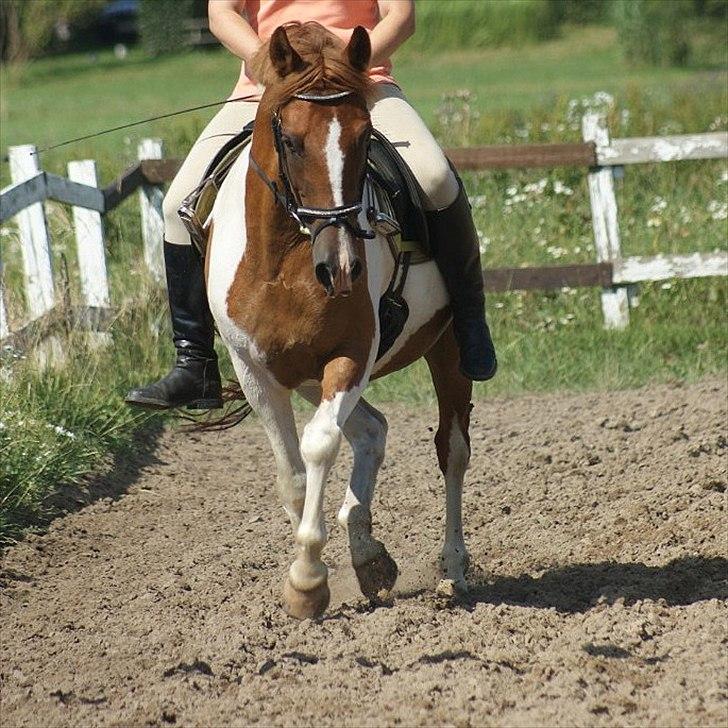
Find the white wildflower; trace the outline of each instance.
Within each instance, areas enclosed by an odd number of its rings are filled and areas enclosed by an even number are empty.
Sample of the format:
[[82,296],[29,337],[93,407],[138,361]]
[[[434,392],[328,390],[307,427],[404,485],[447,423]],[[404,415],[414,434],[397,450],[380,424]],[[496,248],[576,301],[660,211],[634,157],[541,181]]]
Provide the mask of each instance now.
[[661,226],[662,224],[662,219],[658,217],[652,217],[647,220],[647,226],[651,228],[655,228]]
[[504,303],[499,301],[500,302],[496,302],[493,304],[494,308],[498,309],[502,309],[504,307]]
[[667,203],[665,199],[659,196],[656,196],[652,205],[649,212],[658,213],[664,211],[667,207]]
[[530,194],[539,195],[543,193],[548,183],[547,178],[542,178],[536,182],[528,184],[524,186],[524,192]]
[[567,254],[567,250],[561,247],[557,246],[550,246],[546,248],[546,252],[554,258],[559,259]]
[[484,235],[481,230],[476,230],[477,235],[479,240],[479,250],[481,254],[485,253],[492,242],[490,238]]
[[719,221],[728,219],[728,205],[725,201],[711,200],[708,204],[707,210],[713,220]]
[[727,169],[722,172],[720,177],[719,180],[720,183],[724,183],[728,182],[728,169]]
[[671,289],[673,284],[670,282],[666,282],[661,284],[661,289],[664,290],[669,290]]
[[518,187],[516,186],[511,186],[506,189],[506,192],[507,196],[511,197],[515,196],[518,192]]
[[474,207],[483,207],[486,203],[486,195],[476,195],[470,198],[471,205]]
[[574,191],[559,180],[555,180],[553,186],[553,190],[556,195],[561,195],[570,196],[574,194]]
[[70,439],[75,439],[76,435],[63,427],[59,425],[55,425],[47,424],[46,426],[51,429],[58,434],[66,437]]

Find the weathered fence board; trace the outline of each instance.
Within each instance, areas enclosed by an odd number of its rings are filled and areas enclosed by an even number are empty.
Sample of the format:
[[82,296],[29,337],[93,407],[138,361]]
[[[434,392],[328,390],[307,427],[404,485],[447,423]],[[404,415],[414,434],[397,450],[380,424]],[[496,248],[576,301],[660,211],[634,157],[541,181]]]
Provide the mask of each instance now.
[[80,306],[68,308],[57,306],[36,319],[11,332],[3,340],[3,345],[19,351],[27,350],[34,344],[38,342],[49,342],[50,350],[42,353],[45,365],[50,360],[63,360],[63,354],[60,350],[60,340],[53,334],[65,331],[81,330],[95,332],[103,332],[111,323],[116,313],[110,308],[96,308]]
[[146,181],[142,171],[142,167],[139,162],[125,171],[122,175],[109,185],[103,189],[103,193],[105,204],[105,213],[114,209],[119,205],[128,197],[138,190]]
[[[615,262],[621,260],[621,252],[612,169],[608,167],[593,167],[587,177],[591,204],[593,229],[598,262]],[[628,292],[624,289],[612,287],[603,289],[601,296],[602,309],[606,328],[617,329],[625,328],[629,322]],[[584,140],[596,143],[597,147],[608,145],[609,140],[605,118],[596,114],[586,114],[581,121]]]
[[92,186],[49,173],[45,173],[47,193],[48,198],[59,202],[76,206],[102,213],[106,210],[103,192]]
[[487,292],[501,292],[519,290],[549,290],[560,289],[564,287],[591,287],[598,286],[607,287],[612,285],[612,264],[604,262],[596,264],[560,266],[484,269],[484,275],[485,284]]
[[644,281],[656,281],[677,278],[690,278],[728,275],[728,253],[724,251],[710,253],[696,253],[685,255],[634,256],[625,258],[615,263],[613,278],[615,283],[634,283]]
[[8,220],[33,204],[43,202],[46,198],[46,184],[45,175],[41,172],[23,181],[7,186],[0,191],[0,223]]
[[558,144],[500,145],[465,148],[450,148],[445,150],[446,155],[459,169],[466,170],[493,169],[525,167],[529,168],[571,166],[592,166],[597,163],[594,144],[588,143],[562,143]]
[[0,341],[1,341],[8,337],[10,333],[9,321],[5,304],[5,287],[2,267],[0,265]]
[[721,158],[728,156],[728,133],[723,132],[689,135],[675,135],[657,138],[638,138],[616,139],[604,146],[597,145],[596,152],[597,164],[619,166],[629,164]]
[[[147,267],[156,281],[163,282],[165,273],[162,244],[164,232],[162,205],[164,195],[162,190],[159,186],[146,183],[140,188],[139,197],[141,209],[142,233],[144,248],[144,255]],[[162,159],[162,141],[157,139],[144,139],[138,147],[138,156],[140,160]]]
[[[37,318],[54,307],[54,288],[52,272],[50,243],[43,206],[41,202],[35,202],[17,214],[17,219],[25,276],[28,305],[31,319]],[[35,147],[31,145],[14,146],[9,149],[10,172],[13,182],[18,183],[37,176],[40,171]]]
[[[105,307],[110,306],[102,220],[99,212],[78,206],[72,208],[76,236],[78,259],[83,294],[86,305],[94,307]],[[97,183],[96,163],[92,160],[71,161],[68,166],[69,178],[75,182],[95,187]]]

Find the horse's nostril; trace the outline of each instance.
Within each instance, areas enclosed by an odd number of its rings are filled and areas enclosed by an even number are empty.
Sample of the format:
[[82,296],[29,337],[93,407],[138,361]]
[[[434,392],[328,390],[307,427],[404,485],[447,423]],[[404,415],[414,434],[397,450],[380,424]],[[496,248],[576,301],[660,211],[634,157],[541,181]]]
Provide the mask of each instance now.
[[315,266],[315,274],[317,279],[325,289],[328,295],[331,296],[334,290],[332,273],[326,263],[320,263]]
[[357,280],[357,278],[361,275],[362,271],[362,264],[358,258],[353,261],[351,268],[351,276],[352,282]]

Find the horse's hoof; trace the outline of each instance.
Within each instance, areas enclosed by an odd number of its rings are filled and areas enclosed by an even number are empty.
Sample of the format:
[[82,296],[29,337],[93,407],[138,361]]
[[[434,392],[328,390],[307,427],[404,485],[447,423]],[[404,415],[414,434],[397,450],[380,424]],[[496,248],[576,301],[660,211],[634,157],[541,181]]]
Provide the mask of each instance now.
[[470,598],[469,589],[467,583],[464,579],[457,580],[449,579],[441,579],[436,589],[437,596],[449,599],[455,599],[466,600]]
[[396,563],[383,546],[381,552],[372,559],[354,567],[361,591],[368,599],[375,599],[382,590],[388,591],[392,589],[398,576],[398,568]]
[[330,592],[327,581],[309,591],[301,591],[292,586],[288,578],[286,579],[283,590],[284,609],[288,615],[300,620],[319,617],[325,612],[330,600]]

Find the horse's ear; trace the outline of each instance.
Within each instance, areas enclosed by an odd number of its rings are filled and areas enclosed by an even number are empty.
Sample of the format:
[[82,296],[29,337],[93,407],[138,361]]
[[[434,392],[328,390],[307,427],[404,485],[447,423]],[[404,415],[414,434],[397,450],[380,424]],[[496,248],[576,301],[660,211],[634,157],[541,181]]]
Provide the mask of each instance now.
[[354,30],[349,43],[346,48],[346,56],[351,66],[358,71],[364,72],[368,67],[371,56],[371,45],[368,32],[361,26],[356,26]]
[[269,46],[269,53],[271,61],[280,78],[284,78],[289,74],[293,72],[302,70],[304,63],[300,55],[293,49],[283,26],[279,26],[274,32],[271,38]]

